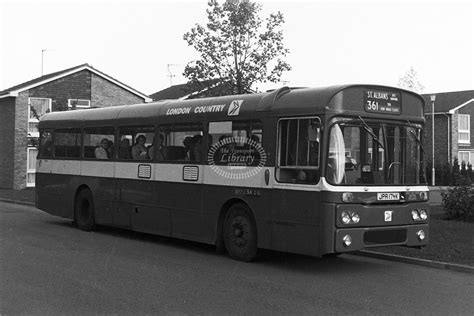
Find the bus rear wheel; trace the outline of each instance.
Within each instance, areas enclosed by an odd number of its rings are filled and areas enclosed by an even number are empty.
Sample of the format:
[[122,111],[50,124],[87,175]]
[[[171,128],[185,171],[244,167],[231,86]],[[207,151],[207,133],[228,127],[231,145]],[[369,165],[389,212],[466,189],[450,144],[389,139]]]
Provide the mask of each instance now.
[[75,207],[74,218],[78,228],[85,231],[92,231],[95,227],[95,213],[93,197],[89,189],[82,189],[78,194],[75,201]]
[[224,221],[223,236],[225,247],[231,257],[237,260],[249,262],[255,258],[257,253],[257,231],[256,226],[248,208],[242,204],[236,204],[231,206],[227,213]]

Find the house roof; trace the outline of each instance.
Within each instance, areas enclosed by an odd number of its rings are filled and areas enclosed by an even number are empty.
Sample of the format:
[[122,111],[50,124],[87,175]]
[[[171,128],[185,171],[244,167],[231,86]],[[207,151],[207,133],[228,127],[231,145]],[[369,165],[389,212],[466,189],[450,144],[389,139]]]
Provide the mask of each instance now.
[[437,95],[434,104],[434,113],[452,113],[463,106],[470,104],[474,104],[474,90],[465,90],[467,91],[462,91],[439,93],[424,94],[421,96],[425,99],[426,109],[425,114],[428,114],[432,112],[432,103],[430,97],[433,95]]
[[61,78],[83,70],[87,70],[107,80],[140,97],[144,99],[145,102],[149,102],[153,100],[143,93],[138,91],[110,76],[100,71],[86,63],[77,66],[56,72],[48,74],[42,76],[20,84],[9,88],[2,91],[0,91],[0,98],[7,97],[14,97],[18,96],[18,93],[47,83]]
[[178,85],[174,85],[162,90],[150,95],[151,98],[155,101],[159,100],[174,99],[180,99],[190,94],[189,90],[187,88],[187,84],[180,84]]
[[[212,79],[199,82],[199,84],[195,85],[189,83],[174,85],[150,95],[151,98],[155,101],[163,100],[176,99],[182,100],[191,99],[203,97],[211,97],[216,95],[213,93],[222,93],[221,89],[224,87],[223,83],[218,79]],[[255,93],[255,91],[249,90],[245,93]]]

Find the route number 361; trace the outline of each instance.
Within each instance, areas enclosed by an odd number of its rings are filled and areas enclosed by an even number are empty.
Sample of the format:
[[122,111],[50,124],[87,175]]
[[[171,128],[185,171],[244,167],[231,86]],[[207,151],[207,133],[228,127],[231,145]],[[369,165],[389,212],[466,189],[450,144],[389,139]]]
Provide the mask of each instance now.
[[368,110],[377,111],[379,109],[379,105],[377,101],[375,101],[367,100],[367,108]]

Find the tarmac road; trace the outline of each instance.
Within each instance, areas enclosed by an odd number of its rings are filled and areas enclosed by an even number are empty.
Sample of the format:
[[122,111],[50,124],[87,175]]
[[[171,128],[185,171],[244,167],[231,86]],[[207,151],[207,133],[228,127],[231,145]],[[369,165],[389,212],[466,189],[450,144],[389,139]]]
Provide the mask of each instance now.
[[28,206],[0,202],[0,315],[33,314],[51,315],[64,314],[168,314],[179,315],[212,314],[221,315],[226,314],[397,314],[472,315],[474,308],[474,275],[407,264],[349,255],[322,259],[264,251],[257,262],[251,263],[236,262],[225,255],[216,254],[211,246],[107,228],[89,234],[72,227],[70,221],[54,217]]

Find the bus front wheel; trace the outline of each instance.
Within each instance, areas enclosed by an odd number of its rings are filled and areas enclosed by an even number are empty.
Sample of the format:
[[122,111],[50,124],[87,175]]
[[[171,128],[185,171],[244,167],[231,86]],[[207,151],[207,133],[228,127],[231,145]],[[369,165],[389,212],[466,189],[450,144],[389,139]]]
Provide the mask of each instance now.
[[75,204],[75,208],[74,217],[78,228],[85,231],[90,231],[94,229],[95,225],[95,218],[94,203],[93,198],[91,192],[87,189],[82,189],[78,194],[76,198]]
[[224,221],[223,236],[225,247],[230,256],[235,259],[248,262],[253,260],[256,256],[257,252],[257,231],[255,223],[253,219],[250,215],[250,212],[244,204],[234,204],[228,211]]

